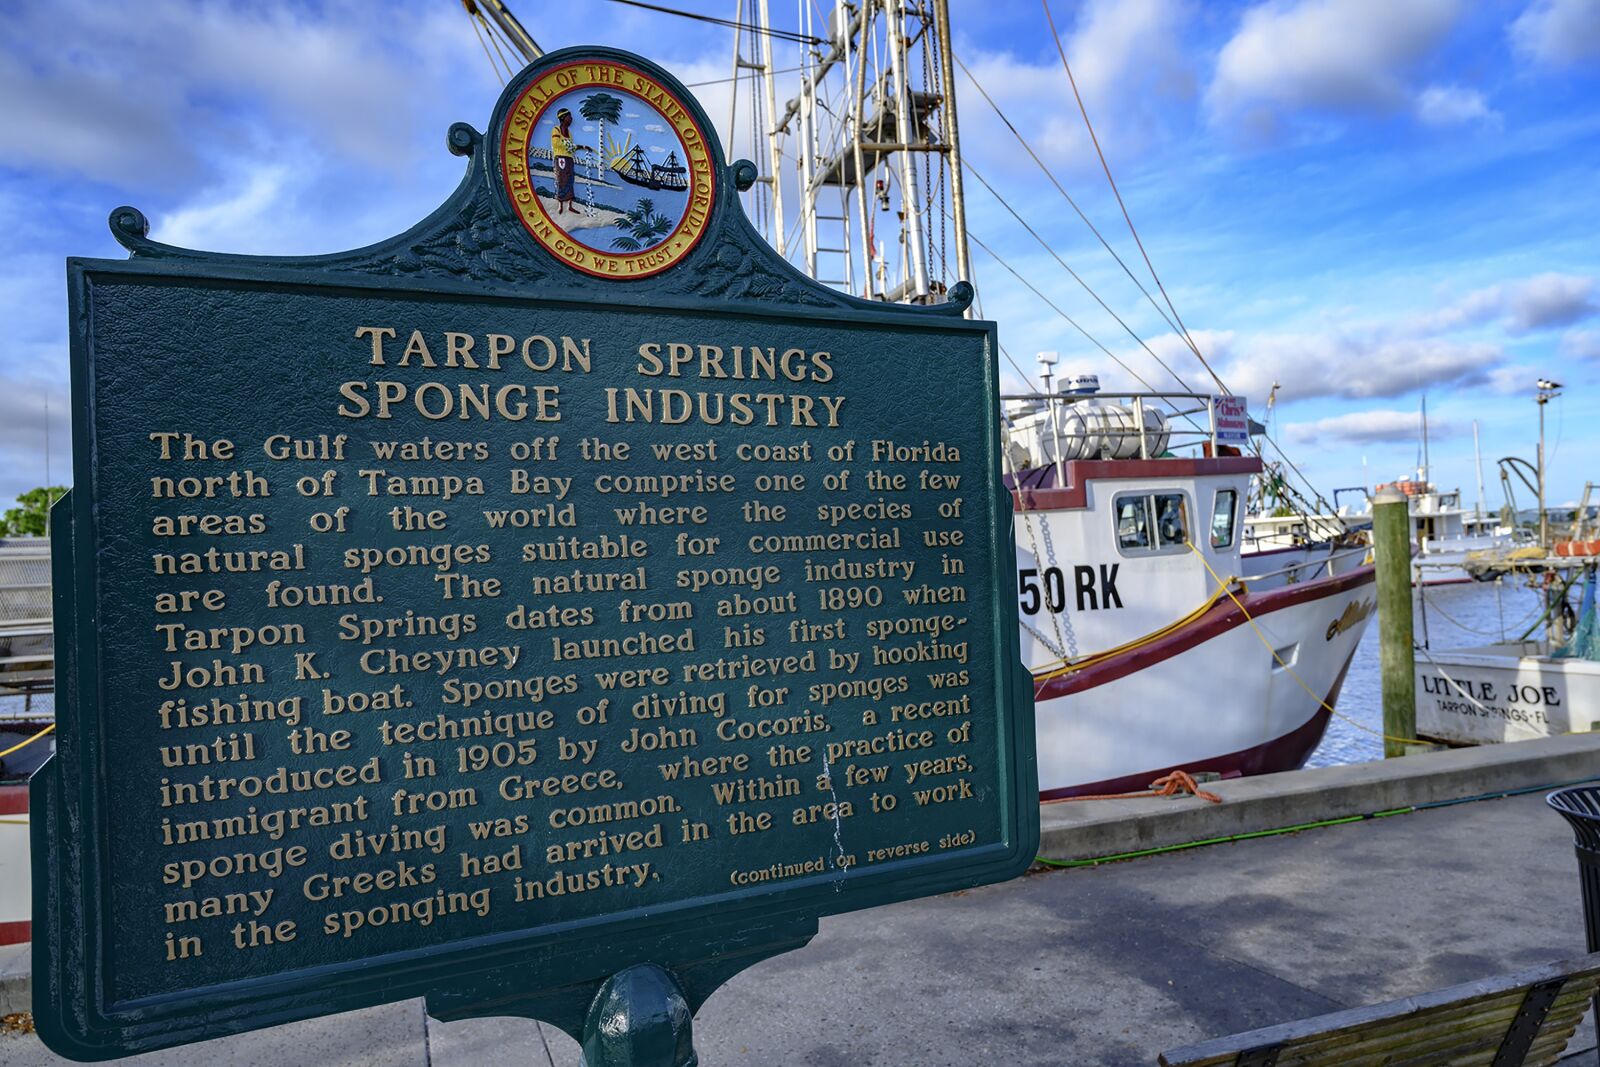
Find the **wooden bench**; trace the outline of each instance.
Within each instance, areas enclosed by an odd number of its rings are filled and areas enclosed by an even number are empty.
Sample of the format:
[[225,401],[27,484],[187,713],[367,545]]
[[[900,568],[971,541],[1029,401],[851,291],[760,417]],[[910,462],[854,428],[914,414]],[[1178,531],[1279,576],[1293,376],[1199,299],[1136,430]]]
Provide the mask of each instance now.
[[1162,1067],[1467,1067],[1549,1067],[1560,1058],[1600,986],[1600,952],[1577,960],[1553,964],[1367,1007],[1356,1008],[1204,1042],[1163,1053],[1158,1060]]

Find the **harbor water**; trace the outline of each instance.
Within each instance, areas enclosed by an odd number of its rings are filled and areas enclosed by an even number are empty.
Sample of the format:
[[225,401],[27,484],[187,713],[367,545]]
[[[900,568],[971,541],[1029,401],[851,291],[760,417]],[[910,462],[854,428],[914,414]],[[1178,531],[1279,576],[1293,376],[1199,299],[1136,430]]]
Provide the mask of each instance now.
[[[1475,582],[1427,587],[1414,601],[1415,640],[1430,648],[1457,649],[1517,639],[1539,619],[1539,594],[1522,579],[1505,579],[1499,582]],[[1374,618],[1358,646],[1325,738],[1307,762],[1312,767],[1355,763],[1382,758],[1382,706],[1378,618]]]

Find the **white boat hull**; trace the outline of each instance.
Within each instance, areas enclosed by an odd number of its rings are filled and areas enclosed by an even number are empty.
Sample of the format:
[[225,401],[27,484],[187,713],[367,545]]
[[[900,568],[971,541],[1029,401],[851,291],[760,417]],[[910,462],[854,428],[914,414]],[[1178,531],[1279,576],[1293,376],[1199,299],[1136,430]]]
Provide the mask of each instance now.
[[0,786],[0,946],[31,941],[31,856],[26,784]]
[[1416,664],[1417,731],[1420,737],[1459,745],[1509,742],[1594,730],[1600,722],[1600,663],[1575,659],[1556,660],[1539,654],[1532,644],[1511,643],[1473,649],[1419,653]]
[[1213,771],[1226,776],[1272,772],[1300,767],[1321,739],[1350,662],[1376,604],[1370,568],[1345,575],[1240,598],[1251,618],[1226,599],[1197,620],[1149,644],[1072,674],[1036,677],[1036,716],[1041,793],[1048,797],[1141,789],[1168,770]]

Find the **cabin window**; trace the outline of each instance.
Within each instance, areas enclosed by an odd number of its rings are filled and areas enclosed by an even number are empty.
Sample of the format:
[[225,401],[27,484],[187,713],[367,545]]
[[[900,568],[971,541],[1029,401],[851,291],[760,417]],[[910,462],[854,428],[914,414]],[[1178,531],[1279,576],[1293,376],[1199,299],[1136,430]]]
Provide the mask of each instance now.
[[1142,496],[1127,496],[1118,498],[1116,507],[1118,543],[1122,549],[1147,549],[1152,547],[1150,538],[1148,504],[1147,498]]
[[1216,493],[1215,498],[1211,531],[1211,548],[1218,549],[1230,547],[1234,541],[1235,518],[1237,498],[1237,491],[1233,489],[1219,489]]
[[1158,493],[1154,494],[1129,494],[1117,497],[1114,502],[1118,543],[1122,550],[1159,552],[1181,549],[1189,540],[1186,497],[1180,493]]

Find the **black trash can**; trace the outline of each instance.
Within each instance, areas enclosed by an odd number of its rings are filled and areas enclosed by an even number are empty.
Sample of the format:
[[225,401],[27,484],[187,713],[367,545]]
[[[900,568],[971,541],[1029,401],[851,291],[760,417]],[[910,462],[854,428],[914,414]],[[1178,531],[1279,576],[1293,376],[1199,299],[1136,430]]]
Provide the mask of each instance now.
[[[1600,784],[1586,784],[1562,789],[1547,795],[1547,803],[1571,824],[1575,837],[1575,850],[1578,862],[1588,951],[1600,952]],[[1600,1039],[1600,994],[1594,1002],[1597,1039]]]

